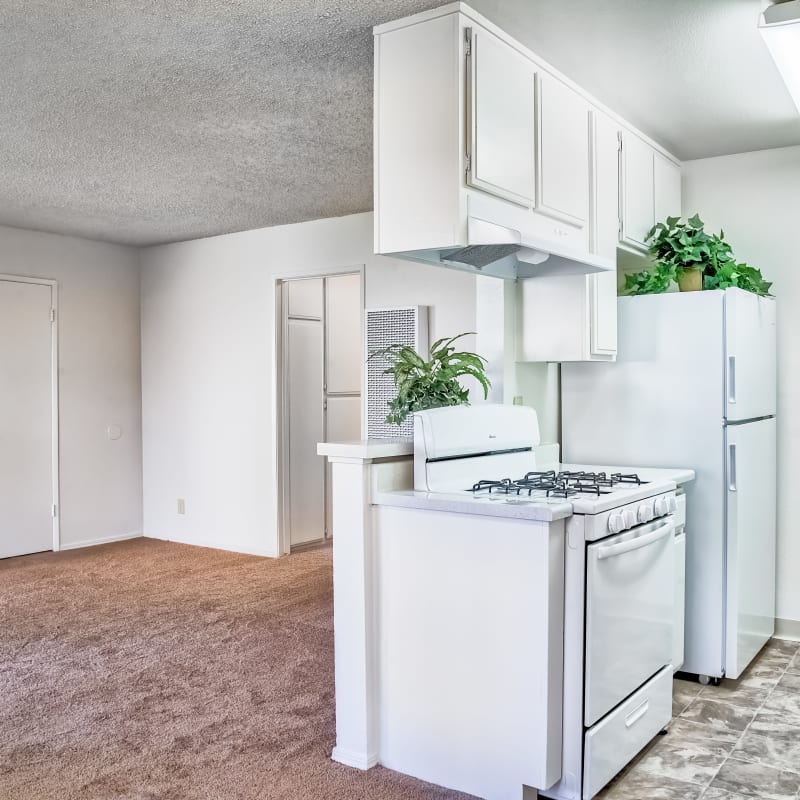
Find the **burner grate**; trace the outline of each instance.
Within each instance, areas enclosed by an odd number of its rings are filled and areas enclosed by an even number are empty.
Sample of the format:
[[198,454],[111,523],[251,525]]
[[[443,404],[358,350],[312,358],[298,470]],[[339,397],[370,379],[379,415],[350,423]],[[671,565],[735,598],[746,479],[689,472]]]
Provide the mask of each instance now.
[[548,471],[529,471],[521,478],[515,480],[508,478],[497,480],[480,480],[468,490],[475,494],[482,492],[519,495],[526,491],[529,497],[536,491],[544,492],[546,497],[556,497],[565,498],[581,494],[589,494],[599,497],[603,494],[608,494],[616,487],[628,485],[640,485],[644,483],[635,473],[616,473],[577,471]]

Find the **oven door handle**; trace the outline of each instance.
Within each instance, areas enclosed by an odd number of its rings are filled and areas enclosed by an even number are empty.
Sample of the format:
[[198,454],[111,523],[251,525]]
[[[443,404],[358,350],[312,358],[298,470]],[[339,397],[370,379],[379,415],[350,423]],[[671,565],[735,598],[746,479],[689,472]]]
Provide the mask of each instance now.
[[674,529],[674,520],[668,519],[655,529],[650,532],[626,541],[616,544],[602,546],[598,548],[597,557],[600,560],[624,554],[650,545],[670,535]]

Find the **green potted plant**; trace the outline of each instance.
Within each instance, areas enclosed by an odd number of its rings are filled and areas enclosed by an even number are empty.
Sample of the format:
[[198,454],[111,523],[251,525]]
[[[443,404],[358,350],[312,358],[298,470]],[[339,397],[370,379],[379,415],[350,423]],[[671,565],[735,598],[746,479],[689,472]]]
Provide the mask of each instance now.
[[463,333],[453,337],[440,339],[430,346],[427,360],[423,359],[412,347],[396,345],[373,352],[369,358],[384,356],[390,364],[384,372],[393,376],[397,389],[397,396],[388,403],[389,412],[386,418],[387,423],[400,424],[413,412],[434,408],[469,404],[468,390],[463,387],[458,379],[465,376],[473,377],[482,387],[486,399],[491,384],[485,373],[486,359],[472,352],[458,351],[452,343],[470,333]]
[[667,292],[674,280],[682,291],[695,291],[705,289],[722,289],[735,286],[760,295],[768,295],[772,283],[765,281],[759,269],[737,261],[730,245],[725,239],[723,230],[718,234],[708,234],[700,215],[696,214],[684,222],[678,217],[667,217],[665,221],[657,223],[649,232],[647,237],[648,249],[653,261],[652,266],[645,270],[625,276],[625,293],[632,295]]

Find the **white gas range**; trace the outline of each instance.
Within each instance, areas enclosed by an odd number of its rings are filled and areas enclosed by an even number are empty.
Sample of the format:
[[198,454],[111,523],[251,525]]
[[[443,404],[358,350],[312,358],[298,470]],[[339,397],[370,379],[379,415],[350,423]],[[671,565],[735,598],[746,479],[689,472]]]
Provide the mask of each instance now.
[[409,505],[423,503],[446,510],[535,519],[566,519],[564,627],[563,756],[561,779],[550,787],[539,787],[541,795],[562,800],[587,800],[595,795],[670,721],[678,566],[683,554],[682,539],[675,534],[679,527],[675,474],[691,479],[691,470],[635,470],[593,465],[537,464],[538,424],[534,409],[515,406],[486,405],[432,410],[415,415],[414,492],[409,494]]

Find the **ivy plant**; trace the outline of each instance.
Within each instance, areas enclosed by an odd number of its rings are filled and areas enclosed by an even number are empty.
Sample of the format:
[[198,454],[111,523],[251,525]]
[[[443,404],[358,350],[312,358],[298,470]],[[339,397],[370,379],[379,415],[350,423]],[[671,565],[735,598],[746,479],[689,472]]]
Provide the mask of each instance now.
[[667,217],[665,221],[657,223],[649,232],[646,239],[653,264],[646,270],[625,276],[625,293],[634,295],[666,292],[673,281],[677,281],[685,270],[702,269],[704,289],[722,289],[734,286],[761,295],[768,295],[772,283],[765,281],[759,269],[737,261],[723,231],[718,234],[708,234],[698,213],[684,222],[678,217]]
[[372,352],[370,358],[384,357],[390,365],[383,372],[393,376],[397,389],[397,396],[388,402],[389,412],[386,418],[386,423],[401,424],[412,412],[434,408],[469,404],[468,390],[463,387],[458,379],[465,376],[474,378],[482,387],[486,399],[491,384],[485,373],[486,359],[472,352],[458,351],[453,343],[470,333],[462,333],[454,337],[439,339],[430,346],[427,360],[422,358],[412,347],[396,345]]

